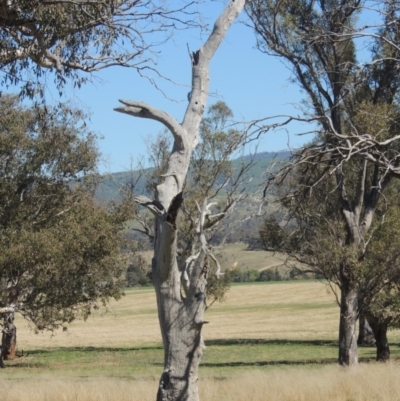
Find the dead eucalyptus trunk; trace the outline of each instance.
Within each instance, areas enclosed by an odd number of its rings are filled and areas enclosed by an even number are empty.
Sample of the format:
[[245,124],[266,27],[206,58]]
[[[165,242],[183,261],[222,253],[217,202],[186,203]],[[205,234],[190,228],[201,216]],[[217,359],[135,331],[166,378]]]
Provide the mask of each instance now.
[[160,325],[163,339],[164,349],[164,370],[160,379],[157,397],[157,401],[172,400],[186,400],[195,401],[199,399],[197,381],[198,383],[198,371],[201,357],[204,346],[201,331],[204,322],[203,315],[205,308],[205,292],[200,291],[191,298],[182,299],[176,298],[172,291],[163,286],[157,297],[159,308]]
[[181,124],[167,113],[142,102],[120,100],[125,106],[115,110],[137,117],[148,118],[161,122],[171,133],[174,138],[173,148],[168,161],[167,171],[163,176],[166,180],[157,186],[155,200],[142,196],[135,197],[136,202],[146,207],[155,215],[154,256],[152,263],[152,274],[157,300],[159,319],[164,348],[164,370],[160,378],[157,401],[198,401],[198,369],[202,353],[203,345],[201,330],[204,323],[203,315],[205,308],[206,289],[208,268],[207,258],[209,251],[203,229],[207,204],[199,211],[198,226],[196,233],[201,244],[199,251],[191,255],[182,265],[178,266],[177,255],[177,215],[183,200],[183,190],[190,162],[191,153],[199,142],[198,129],[203,116],[208,95],[209,81],[209,65],[212,58],[234,20],[244,8],[246,0],[231,0],[218,19],[208,39],[200,49],[191,53],[192,71],[192,88],[189,98],[189,104]]
[[183,295],[181,291],[181,280],[182,272],[178,267],[176,256],[176,246],[177,236],[175,220],[182,198],[179,196],[174,199],[168,212],[166,221],[159,223],[158,232],[162,232],[163,236],[157,236],[155,246],[155,256],[153,260],[153,280],[156,290],[159,319],[164,348],[164,370],[160,379],[157,397],[157,401],[172,400],[186,400],[194,401],[198,400],[198,370],[203,348],[203,342],[201,334],[201,330],[204,323],[203,316],[205,308],[207,265],[204,252],[197,258],[193,269],[197,270],[201,267],[200,273],[196,280],[193,280],[193,286]]
[[380,362],[386,362],[390,360],[390,349],[387,337],[388,326],[386,322],[380,322],[378,319],[370,318],[370,324],[373,331],[376,342],[376,360]]

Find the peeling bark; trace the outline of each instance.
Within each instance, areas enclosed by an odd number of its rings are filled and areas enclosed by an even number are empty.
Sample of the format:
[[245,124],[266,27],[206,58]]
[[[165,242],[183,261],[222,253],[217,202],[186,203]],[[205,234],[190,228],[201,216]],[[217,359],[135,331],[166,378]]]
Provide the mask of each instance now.
[[203,317],[206,306],[206,290],[208,267],[207,255],[208,251],[203,230],[203,224],[199,224],[197,232],[202,248],[196,255],[192,255],[182,266],[178,266],[177,255],[177,231],[176,218],[183,199],[182,193],[190,162],[191,153],[199,142],[198,130],[205,109],[209,87],[209,63],[233,22],[245,6],[245,0],[232,0],[221,14],[205,44],[191,55],[192,61],[192,88],[188,106],[181,125],[166,113],[142,102],[122,100],[123,106],[115,110],[135,117],[152,119],[160,122],[169,129],[174,139],[173,147],[169,160],[164,182],[157,186],[156,199],[152,200],[138,197],[137,201],[152,211],[155,216],[154,253],[152,264],[152,273],[157,301],[160,326],[164,348],[164,370],[160,379],[157,397],[157,401],[199,401],[197,384],[198,378],[198,369],[204,346],[201,331],[204,321]]
[[356,327],[358,316],[358,296],[357,291],[349,286],[348,280],[342,280],[340,314],[339,335],[339,364],[343,366],[353,366],[358,364],[357,340],[356,337]]

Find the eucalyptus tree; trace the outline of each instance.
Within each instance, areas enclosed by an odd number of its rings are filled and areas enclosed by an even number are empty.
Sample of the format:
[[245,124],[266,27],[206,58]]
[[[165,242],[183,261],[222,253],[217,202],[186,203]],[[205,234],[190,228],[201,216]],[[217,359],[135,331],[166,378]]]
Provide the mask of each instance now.
[[16,330],[13,320],[14,313],[19,313],[31,323],[36,331],[52,330],[69,323],[77,317],[87,318],[94,307],[105,303],[111,297],[117,298],[121,296],[123,283],[122,275],[126,267],[126,257],[121,255],[123,222],[130,217],[129,213],[132,208],[129,204],[110,205],[108,210],[96,204],[93,199],[96,183],[96,167],[98,156],[96,145],[96,136],[87,130],[82,113],[66,106],[50,109],[26,108],[19,103],[16,97],[3,95],[0,99],[0,168],[2,177],[0,181],[0,279],[0,313],[3,317],[3,333],[0,360],[12,358],[15,350]]
[[[328,282],[340,307],[343,282],[340,271],[345,267],[349,275],[349,281],[358,294],[357,306],[359,313],[368,318],[376,347],[378,361],[388,361],[390,354],[387,332],[389,327],[398,327],[400,320],[399,308],[400,252],[398,245],[400,239],[398,190],[393,182],[385,192],[385,202],[380,202],[375,212],[375,218],[363,249],[356,252],[345,246],[347,231],[341,215],[340,205],[333,196],[327,196],[337,185],[333,177],[329,180],[325,180],[313,190],[313,196],[306,197],[299,204],[285,194],[293,192],[301,179],[305,166],[299,166],[296,175],[292,173],[291,180],[286,180],[284,192],[279,199],[285,218],[284,223],[271,216],[267,218],[260,232],[261,239],[271,249],[286,253],[288,257],[286,262],[295,274],[312,273]],[[318,167],[314,173],[318,177]]]
[[[357,48],[353,39],[357,31],[355,25],[363,4],[362,0],[341,1],[321,1],[295,0],[279,1],[258,0],[248,3],[247,10],[257,35],[259,49],[268,54],[281,57],[291,69],[295,80],[305,92],[306,96],[302,117],[290,117],[287,121],[294,119],[311,121],[317,124],[315,141],[295,154],[287,165],[271,178],[280,183],[299,165],[305,167],[297,189],[287,196],[300,207],[305,198],[315,196],[316,187],[334,178],[335,182],[326,194],[326,199],[336,200],[346,235],[342,243],[346,257],[341,264],[339,278],[341,285],[339,343],[339,364],[353,365],[358,363],[355,329],[359,311],[359,293],[357,285],[353,279],[351,266],[363,255],[374,216],[383,192],[393,177],[399,176],[398,127],[398,106],[396,97],[399,87],[399,77],[392,59],[398,59],[398,49],[392,46],[388,49],[384,40],[378,39],[371,50],[371,62],[360,67],[357,61]],[[392,26],[383,26],[388,32],[380,31],[380,37],[388,37]]]
[[192,88],[188,106],[181,124],[167,113],[143,102],[122,100],[123,105],[115,110],[137,117],[152,119],[160,122],[167,128],[173,137],[173,145],[163,182],[157,185],[155,200],[140,196],[135,199],[155,215],[154,246],[154,255],[152,263],[152,275],[157,299],[158,313],[164,348],[164,370],[160,379],[157,400],[198,400],[198,368],[204,347],[201,332],[204,323],[204,317],[208,268],[208,260],[212,257],[207,243],[205,231],[207,226],[208,204],[199,205],[196,229],[196,234],[201,245],[199,252],[186,259],[185,263],[178,265],[177,255],[178,237],[178,213],[184,203],[183,192],[192,152],[200,142],[198,129],[206,106],[209,84],[209,64],[215,52],[224,38],[227,31],[245,5],[245,0],[230,1],[215,23],[212,31],[203,46],[191,53],[192,79]]
[[[390,358],[390,349],[387,336],[387,332],[390,327],[395,328],[399,326],[400,322],[400,250],[398,245],[400,240],[400,210],[397,192],[391,196],[389,209],[384,212],[384,218],[381,223],[374,232],[372,240],[367,249],[365,257],[365,263],[367,263],[367,271],[372,271],[375,275],[380,276],[376,283],[376,287],[379,291],[374,290],[371,299],[365,307],[365,313],[374,335],[376,347],[376,360],[382,362],[387,362]],[[377,282],[379,279],[385,285],[378,286]]]
[[54,73],[54,81],[60,92],[67,78],[71,79],[77,87],[90,78],[89,74],[83,75],[78,73],[92,73],[111,66],[120,66],[134,68],[141,74],[148,68],[156,72],[156,56],[158,47],[171,37],[176,30],[200,26],[198,16],[193,7],[196,1],[177,1],[172,5],[162,0],[39,0],[0,0],[0,63],[1,85],[5,87],[20,85],[22,95],[31,97],[39,94],[43,95],[44,86],[50,77],[48,73]]

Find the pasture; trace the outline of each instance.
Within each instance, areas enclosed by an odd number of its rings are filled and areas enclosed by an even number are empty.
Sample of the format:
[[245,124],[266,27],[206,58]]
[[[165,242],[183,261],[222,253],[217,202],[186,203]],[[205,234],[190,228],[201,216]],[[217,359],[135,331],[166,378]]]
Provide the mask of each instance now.
[[[395,359],[400,357],[399,332],[390,332],[393,361],[388,367],[373,363],[375,348],[360,348],[360,355],[363,362],[359,368],[350,371],[336,366],[338,310],[333,293],[325,284],[317,281],[241,284],[232,286],[223,304],[215,304],[205,314],[210,323],[203,328],[206,345],[200,371],[200,388],[202,401],[273,401],[313,401],[322,400],[345,401],[400,400],[400,390],[397,385],[400,369]],[[141,401],[154,400],[159,376],[162,370],[162,350],[153,288],[128,290],[120,302],[112,302],[108,309],[95,311],[87,322],[75,321],[66,332],[34,334],[25,321],[17,320],[19,351],[24,357],[7,362],[8,368],[1,371],[0,392],[3,401]]]
[[[246,244],[242,242],[232,243],[224,245],[220,251],[216,248],[214,251],[217,255],[223,269],[224,270],[232,268],[237,268],[243,271],[248,270],[264,270],[270,268],[278,267],[280,269],[287,270],[287,267],[282,266],[286,259],[285,254],[261,250],[248,250]],[[153,251],[140,252],[145,259],[150,265]]]

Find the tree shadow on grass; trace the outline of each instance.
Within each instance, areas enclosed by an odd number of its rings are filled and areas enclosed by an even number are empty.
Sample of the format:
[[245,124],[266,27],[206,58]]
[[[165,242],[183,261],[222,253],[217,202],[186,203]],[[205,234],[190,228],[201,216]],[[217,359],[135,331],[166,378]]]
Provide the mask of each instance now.
[[274,366],[285,365],[289,366],[304,365],[325,365],[337,363],[337,358],[325,358],[321,359],[297,360],[299,361],[291,360],[264,361],[244,362],[239,361],[235,362],[229,362],[207,363],[202,363],[201,366],[204,367],[216,368],[217,367],[253,367]]
[[84,353],[89,352],[87,353],[94,352],[128,352],[137,351],[158,350],[162,350],[164,346],[160,345],[155,346],[131,347],[93,347],[89,346],[85,347],[61,347],[45,349],[37,349],[29,351],[24,351],[24,356],[43,354],[53,353],[58,352],[80,352]]
[[[306,346],[329,347],[338,348],[338,342],[330,340],[299,340],[277,339],[218,339],[214,340],[205,341],[206,346],[240,346],[276,345],[281,346]],[[285,365],[291,366],[304,365],[322,365],[337,364],[338,360],[336,357],[332,358],[317,358],[319,357],[296,360],[287,359],[268,361],[244,361],[222,362],[205,362],[200,365],[204,367],[255,367]],[[358,360],[363,363],[368,363],[374,361],[376,358],[362,357]]]
[[[233,346],[241,346],[245,347],[250,346],[270,345],[287,346],[299,346],[338,347],[338,342],[330,340],[299,340],[277,339],[255,339],[238,338],[234,339],[225,339],[205,340],[206,346],[228,347]],[[275,366],[322,365],[337,364],[337,358],[312,358],[301,360],[292,360],[288,359],[268,361],[245,361],[209,362],[200,363],[202,367],[216,368],[227,367],[252,367]],[[84,353],[99,352],[122,352],[120,353],[154,350],[162,351],[163,347],[160,345],[137,347],[61,347],[53,349],[38,349],[30,351],[24,353],[24,356],[43,354],[48,354],[56,352],[79,352]],[[6,367],[14,368],[21,367],[30,368],[28,367],[37,368],[45,367],[45,364],[39,363],[24,363],[22,359],[21,362],[14,362]],[[361,357],[359,362],[366,363],[373,362],[376,358]],[[150,363],[156,366],[162,366],[162,363]],[[393,343],[392,346],[400,346],[400,343]]]
[[[208,367],[212,368],[221,367],[252,367],[275,366],[290,366],[313,365],[338,365],[338,358],[323,358],[321,359],[293,360],[287,360],[265,361],[243,362],[231,362],[209,363],[201,363],[201,367]],[[364,357],[358,359],[362,363],[370,363],[376,359]]]
[[299,340],[277,339],[217,339],[215,340],[205,340],[206,346],[220,346],[243,345],[294,345],[317,346],[327,346],[338,347],[338,341],[326,340]]
[[34,362],[30,361],[29,362],[22,360],[24,359],[20,359],[19,358],[20,362],[14,362],[17,360],[6,360],[5,363],[5,369],[25,368],[26,369],[34,368],[37,369],[42,368],[46,368],[47,366],[46,364],[38,362]]

